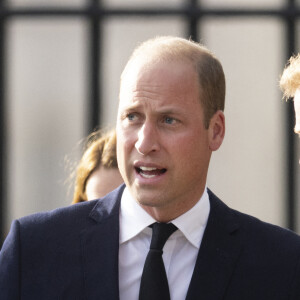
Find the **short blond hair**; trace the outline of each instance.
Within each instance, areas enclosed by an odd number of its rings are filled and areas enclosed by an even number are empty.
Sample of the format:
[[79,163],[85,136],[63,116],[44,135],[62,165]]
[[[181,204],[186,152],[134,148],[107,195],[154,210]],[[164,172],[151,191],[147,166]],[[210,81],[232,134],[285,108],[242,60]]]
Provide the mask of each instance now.
[[224,111],[225,101],[225,89],[226,91],[225,77],[221,63],[219,61],[212,52],[208,50],[205,46],[196,42],[182,38],[169,36],[161,36],[145,41],[134,50],[121,76],[121,84],[122,86],[122,81],[126,76],[128,69],[135,66],[136,61],[142,60],[146,65],[154,62],[175,61],[191,63],[197,73],[199,81],[200,102],[203,106],[205,119],[204,121],[206,129],[208,128],[210,120],[216,111],[220,110]]
[[280,87],[283,92],[283,95],[286,100],[294,96],[297,89],[300,88],[300,53],[297,55],[295,55],[290,58],[284,70],[280,80]]

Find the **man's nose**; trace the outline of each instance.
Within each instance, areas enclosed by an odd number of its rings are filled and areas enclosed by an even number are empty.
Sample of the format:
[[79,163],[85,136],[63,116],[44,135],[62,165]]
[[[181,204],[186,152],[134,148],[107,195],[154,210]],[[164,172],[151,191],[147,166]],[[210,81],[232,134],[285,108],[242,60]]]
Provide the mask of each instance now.
[[138,138],[135,144],[135,147],[140,154],[145,155],[152,153],[150,152],[155,152],[159,150],[160,149],[159,138],[159,134],[157,129],[155,125],[147,122],[143,124],[138,133]]

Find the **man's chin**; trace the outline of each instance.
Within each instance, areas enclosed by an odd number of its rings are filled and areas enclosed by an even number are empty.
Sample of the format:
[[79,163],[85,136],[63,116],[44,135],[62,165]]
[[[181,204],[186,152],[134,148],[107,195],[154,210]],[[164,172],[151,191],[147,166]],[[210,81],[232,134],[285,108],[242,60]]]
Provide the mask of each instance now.
[[162,199],[164,199],[161,195],[160,193],[156,193],[150,190],[142,190],[144,191],[139,191],[133,194],[133,196],[138,202],[141,206],[149,207],[159,207],[163,206]]

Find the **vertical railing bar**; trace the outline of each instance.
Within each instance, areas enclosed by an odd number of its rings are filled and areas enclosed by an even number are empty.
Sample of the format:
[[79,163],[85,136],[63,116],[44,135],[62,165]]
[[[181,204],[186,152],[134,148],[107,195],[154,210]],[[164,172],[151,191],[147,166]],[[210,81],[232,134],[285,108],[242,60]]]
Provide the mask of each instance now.
[[187,38],[190,38],[195,41],[199,42],[198,24],[200,17],[200,16],[195,14],[195,8],[199,8],[200,4],[197,0],[190,0],[188,4],[187,4],[189,7],[189,15],[187,16],[188,26],[188,34]]
[[[7,175],[7,165],[6,163],[7,151],[6,128],[7,130],[6,121],[7,121],[6,114],[6,106],[5,83],[5,64],[6,60],[5,55],[5,42],[6,38],[5,29],[5,18],[0,16],[0,250],[4,239],[4,235],[5,211],[5,204],[7,197],[7,182],[8,184]],[[4,0],[0,0],[0,10],[5,6]]]
[[[287,227],[292,230],[296,230],[296,189],[295,158],[294,160],[296,154],[294,149],[295,147],[295,138],[293,130],[295,123],[294,110],[292,101],[287,102],[286,117],[286,133],[287,137],[286,148],[286,161],[287,165],[286,184],[286,203]],[[287,60],[295,51],[296,22],[295,17],[291,16],[285,19],[286,25],[286,56]],[[287,5],[291,10],[295,9],[296,5],[294,0],[287,0]]]
[[100,65],[100,32],[99,23],[100,25],[99,16],[95,13],[99,7],[99,0],[91,0],[91,13],[88,18],[89,18],[89,49],[88,53],[89,55],[88,59],[89,63],[88,74],[88,82],[89,96],[87,117],[86,130],[87,134],[96,129],[100,124],[100,110],[101,108],[100,89],[101,91],[99,74],[100,75],[99,71]]

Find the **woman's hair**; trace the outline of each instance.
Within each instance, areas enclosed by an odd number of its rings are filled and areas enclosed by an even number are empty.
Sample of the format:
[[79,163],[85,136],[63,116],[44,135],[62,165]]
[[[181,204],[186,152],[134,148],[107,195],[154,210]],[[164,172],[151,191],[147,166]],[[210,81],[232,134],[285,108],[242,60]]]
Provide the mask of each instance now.
[[297,55],[293,56],[289,59],[289,60],[284,70],[280,80],[280,87],[284,94],[284,98],[289,99],[287,98],[294,97],[296,91],[300,86],[300,54]]
[[76,174],[75,185],[73,199],[72,204],[87,201],[86,190],[86,183],[90,176],[100,165],[106,168],[117,168],[116,147],[116,135],[115,131],[111,131],[103,135],[100,130],[94,132],[87,137],[84,153],[79,163],[75,172]]

